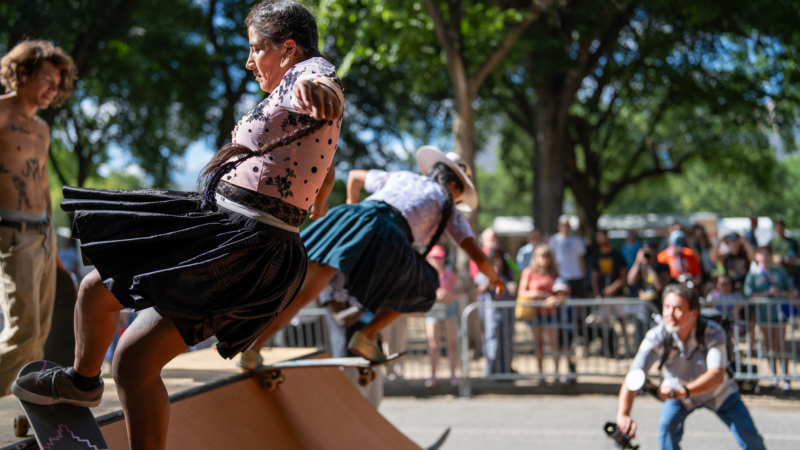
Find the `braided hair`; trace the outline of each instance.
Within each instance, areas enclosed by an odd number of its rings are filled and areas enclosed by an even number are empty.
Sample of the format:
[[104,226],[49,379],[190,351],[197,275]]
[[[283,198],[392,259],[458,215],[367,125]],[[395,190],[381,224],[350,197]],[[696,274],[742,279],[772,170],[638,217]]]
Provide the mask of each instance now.
[[456,173],[443,163],[437,163],[429,169],[426,175],[436,181],[442,187],[446,199],[442,209],[440,222],[434,235],[429,242],[424,254],[427,255],[438,242],[440,239],[453,212],[454,202],[450,188],[451,183],[455,183],[457,188],[462,191],[464,188],[463,183]]
[[259,146],[258,150],[254,151],[242,145],[230,143],[221,148],[204,168],[200,175],[200,181],[205,183],[205,187],[200,197],[201,202],[200,209],[204,211],[217,211],[215,192],[218,185],[224,175],[233,170],[240,164],[249,158],[264,156],[276,148],[288,145],[297,140],[312,134],[323,127],[328,121],[320,120],[301,127],[283,137],[277,138]]

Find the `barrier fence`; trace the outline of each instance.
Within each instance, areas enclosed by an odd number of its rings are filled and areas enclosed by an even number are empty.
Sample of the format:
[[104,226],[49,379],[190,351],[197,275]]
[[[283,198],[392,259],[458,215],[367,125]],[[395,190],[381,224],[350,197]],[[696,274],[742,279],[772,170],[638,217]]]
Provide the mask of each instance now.
[[[467,305],[456,321],[456,372],[460,385],[460,395],[469,396],[474,383],[525,380],[529,383],[572,383],[578,378],[601,377],[623,378],[646,332],[655,325],[654,316],[661,313],[653,303],[636,299],[614,298],[600,300],[590,299],[572,300],[548,308],[544,301],[521,304],[514,301],[480,302]],[[731,329],[732,361],[736,379],[753,381],[764,379],[800,380],[800,349],[798,343],[798,299],[760,299],[704,302],[704,315],[713,310],[726,313],[734,319]],[[433,367],[425,318],[421,313],[404,317],[381,334],[388,352],[407,351],[408,355],[393,365],[387,365],[388,382],[399,381],[420,382],[431,377]],[[331,352],[325,308],[304,309],[269,345],[315,347]],[[450,376],[451,352],[447,334],[443,328],[438,334],[437,376],[445,381]]]

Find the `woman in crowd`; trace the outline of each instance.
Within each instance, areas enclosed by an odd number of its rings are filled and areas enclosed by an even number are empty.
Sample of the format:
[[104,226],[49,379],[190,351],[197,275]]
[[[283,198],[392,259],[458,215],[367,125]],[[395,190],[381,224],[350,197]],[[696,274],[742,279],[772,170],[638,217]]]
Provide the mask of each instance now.
[[160,376],[163,366],[188,348],[216,334],[220,357],[231,358],[248,347],[293,299],[305,276],[308,261],[297,228],[311,208],[315,218],[324,215],[326,199],[334,182],[332,164],[344,100],[333,66],[319,55],[317,25],[309,12],[295,1],[283,0],[255,5],[246,18],[250,52],[247,64],[261,89],[271,94],[242,119],[233,134],[233,143],[222,148],[205,168],[206,186],[202,194],[157,189],[114,191],[64,187],[63,209],[73,214],[73,235],[81,238],[81,251],[96,267],[81,283],[75,314],[76,355],[74,368],[55,367],[21,377],[14,382],[13,392],[22,400],[39,404],[69,403],[81,406],[98,406],[104,386],[100,374],[105,353],[114,337],[122,308],[142,311],[121,337],[112,365],[132,450],[165,448],[169,416],[169,396]]
[[[744,291],[745,296],[755,299],[765,298],[773,300],[784,298],[795,298],[795,293],[791,286],[791,282],[785,269],[772,263],[772,254],[768,247],[759,247],[755,254],[756,266],[752,267],[745,280]],[[756,304],[754,310],[757,324],[761,331],[764,347],[770,360],[774,378],[770,387],[776,388],[779,383],[777,376],[777,367],[779,360],[784,374],[788,375],[787,368],[788,358],[775,355],[786,353],[784,318],[777,305]],[[788,381],[782,379],[781,388],[787,391],[791,388]]]
[[444,328],[450,365],[450,383],[452,387],[458,384],[456,373],[457,358],[456,343],[456,321],[459,317],[459,307],[458,300],[463,292],[459,278],[453,269],[445,264],[445,251],[441,246],[435,245],[427,257],[428,262],[437,270],[439,277],[439,287],[436,292],[436,302],[433,308],[425,316],[426,330],[431,358],[432,375],[430,379],[426,381],[426,386],[431,387],[438,385],[436,373],[438,365],[440,333],[439,329]]
[[[375,340],[378,332],[405,313],[429,311],[436,299],[439,280],[438,272],[424,259],[445,233],[473,259],[500,296],[504,292],[505,286],[478,245],[466,218],[455,205],[474,209],[478,202],[477,193],[463,169],[439,150],[426,145],[417,152],[417,163],[424,176],[407,171],[389,172],[378,170],[353,170],[349,172],[347,187],[347,204],[338,206],[303,231],[302,236],[310,260],[308,275],[296,299],[287,309],[252,346],[254,354],[268,338],[286,325],[304,305],[314,300],[339,270],[345,274],[347,291],[357,299],[362,308],[375,314],[370,323],[352,337],[348,345],[350,351],[372,361],[381,361],[387,358]],[[359,202],[361,187],[373,194],[363,202]],[[422,253],[417,252],[416,246],[423,247]]]
[[739,291],[743,289],[745,279],[750,269],[751,262],[753,261],[755,251],[751,244],[742,236],[737,233],[730,233],[723,239],[719,239],[709,253],[709,259],[714,264],[722,264],[724,268],[724,272],[731,280],[733,289]]
[[529,266],[522,271],[518,294],[518,302],[541,300],[546,300],[546,306],[534,308],[517,306],[522,313],[532,312],[529,318],[536,342],[536,356],[540,373],[545,373],[544,364],[544,328],[548,327],[547,334],[554,360],[555,369],[557,373],[560,349],[559,344],[559,328],[561,308],[555,307],[561,299],[554,295],[554,285],[558,278],[558,268],[547,244],[541,244],[534,249],[534,255]]

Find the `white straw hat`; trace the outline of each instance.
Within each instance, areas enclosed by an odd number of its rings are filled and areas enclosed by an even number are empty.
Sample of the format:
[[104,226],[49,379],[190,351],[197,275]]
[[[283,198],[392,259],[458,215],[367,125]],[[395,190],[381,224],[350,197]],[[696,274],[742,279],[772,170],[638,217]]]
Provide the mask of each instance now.
[[[455,200],[457,208],[466,212],[470,212],[476,209],[478,205],[478,196],[473,183],[467,174],[464,169],[471,172],[470,168],[462,161],[458,155],[454,153],[446,154],[434,147],[430,146],[423,146],[418,151],[416,157],[417,163],[420,169],[421,173],[426,174],[436,163],[442,163],[455,172],[461,181],[464,187],[461,195]],[[459,162],[454,161],[451,154],[458,158]]]

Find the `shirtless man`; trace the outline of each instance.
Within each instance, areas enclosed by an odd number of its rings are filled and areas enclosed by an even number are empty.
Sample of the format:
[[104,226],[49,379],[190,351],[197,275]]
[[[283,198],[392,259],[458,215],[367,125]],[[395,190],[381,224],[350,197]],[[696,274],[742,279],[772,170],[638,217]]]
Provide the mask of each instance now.
[[0,81],[9,94],[0,96],[0,305],[3,311],[5,327],[0,334],[0,395],[7,395],[20,369],[29,362],[44,359],[43,348],[49,333],[55,295],[56,265],[58,260],[55,234],[51,222],[52,210],[48,178],[48,153],[50,137],[48,124],[37,115],[37,110],[60,104],[69,97],[75,77],[76,70],[72,59],[62,50],[45,41],[24,41],[16,46],[0,60]]

